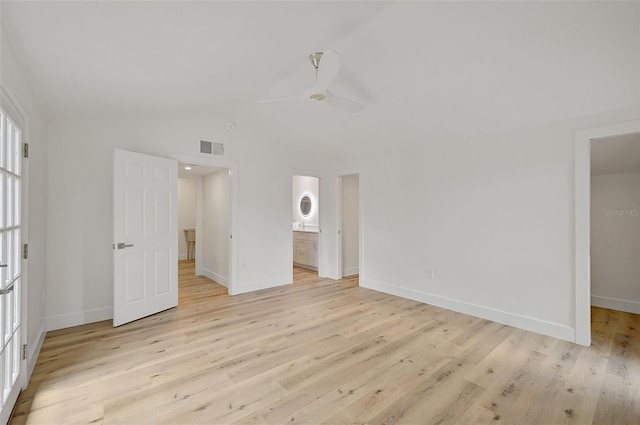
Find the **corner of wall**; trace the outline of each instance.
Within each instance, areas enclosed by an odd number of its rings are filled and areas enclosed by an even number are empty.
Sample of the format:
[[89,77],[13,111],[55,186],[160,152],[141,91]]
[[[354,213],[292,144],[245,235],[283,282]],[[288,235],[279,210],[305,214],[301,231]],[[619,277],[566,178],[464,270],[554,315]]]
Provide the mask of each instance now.
[[43,326],[39,332],[38,336],[33,345],[29,348],[27,358],[27,382],[29,382],[32,374],[35,367],[43,344],[47,333],[44,326]]
[[237,289],[232,292],[230,290],[229,295],[237,295],[241,294],[280,286],[289,285],[293,283],[288,276],[282,276],[282,277],[259,281],[249,282],[240,284]]
[[54,316],[48,317],[46,319],[46,327],[47,331],[62,329],[101,321],[110,320],[113,318],[113,311],[112,307],[105,307],[97,309],[89,310],[80,312]]
[[228,278],[206,268],[203,268],[202,270],[204,275],[210,279],[223,286],[228,288],[229,285]]

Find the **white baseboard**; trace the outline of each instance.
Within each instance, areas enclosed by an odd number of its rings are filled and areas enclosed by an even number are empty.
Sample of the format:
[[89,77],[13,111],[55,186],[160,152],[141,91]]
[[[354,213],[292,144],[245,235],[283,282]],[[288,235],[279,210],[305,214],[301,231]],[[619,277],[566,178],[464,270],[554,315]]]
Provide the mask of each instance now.
[[49,317],[45,319],[47,331],[55,330],[106,320],[111,320],[113,317],[113,311],[112,307],[105,307],[103,308],[68,314]]
[[349,267],[344,269],[342,275],[344,277],[352,276],[355,275],[359,274],[359,267],[355,266],[357,267]]
[[223,276],[210,270],[206,268],[203,268],[201,274],[228,288],[228,277]]
[[640,302],[612,298],[594,295],[591,295],[591,303],[593,306],[622,311],[636,314],[640,314]]
[[33,346],[28,348],[27,361],[27,382],[29,382],[31,376],[34,369],[36,365],[39,354],[46,336],[46,332],[43,323],[43,327],[40,332],[37,340]]
[[314,266],[307,265],[294,262],[293,261],[293,266],[299,267],[318,272],[318,267]]
[[548,322],[537,319],[464,302],[410,289],[375,281],[360,278],[360,286],[378,291],[410,299],[443,308],[515,327],[565,340],[575,342],[575,329],[566,326]]
[[233,292],[229,291],[229,295],[236,295],[249,292],[265,289],[281,286],[285,285],[292,284],[292,280],[287,276],[283,276],[285,277],[280,277],[261,281],[257,281],[238,284],[238,288],[236,288]]
[[188,254],[186,253],[179,253],[178,259],[181,260],[187,260],[188,258]]

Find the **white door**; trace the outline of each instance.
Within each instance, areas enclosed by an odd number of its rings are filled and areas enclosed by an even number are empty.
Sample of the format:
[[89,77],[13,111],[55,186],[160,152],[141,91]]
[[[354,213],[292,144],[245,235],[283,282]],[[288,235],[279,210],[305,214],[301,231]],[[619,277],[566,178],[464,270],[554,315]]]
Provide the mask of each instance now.
[[163,158],[120,150],[114,150],[114,186],[113,190],[114,202],[114,298],[113,325],[118,326],[176,306],[178,302],[178,274],[177,270],[178,250],[177,223],[177,161]]
[[21,389],[23,365],[21,358],[21,296],[22,290],[21,221],[22,205],[21,194],[22,150],[21,129],[0,107],[0,391],[0,423],[6,424]]

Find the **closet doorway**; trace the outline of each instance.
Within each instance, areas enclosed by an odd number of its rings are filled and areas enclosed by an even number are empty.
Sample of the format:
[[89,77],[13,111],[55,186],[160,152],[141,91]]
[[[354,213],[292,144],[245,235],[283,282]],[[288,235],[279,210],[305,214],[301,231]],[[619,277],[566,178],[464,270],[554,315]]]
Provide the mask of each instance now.
[[181,288],[184,283],[197,276],[204,276],[232,292],[230,285],[233,275],[232,213],[233,199],[233,170],[229,168],[205,165],[180,160],[178,176],[178,266]]
[[359,174],[340,175],[338,183],[339,203],[338,258],[338,270],[339,274],[338,278],[349,278],[358,279],[360,271],[360,203]]

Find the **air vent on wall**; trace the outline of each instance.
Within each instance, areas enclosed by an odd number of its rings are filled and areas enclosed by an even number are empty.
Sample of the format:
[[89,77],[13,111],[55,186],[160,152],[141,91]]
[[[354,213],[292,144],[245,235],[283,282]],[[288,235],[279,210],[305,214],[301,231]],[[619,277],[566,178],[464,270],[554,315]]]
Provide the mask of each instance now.
[[218,143],[202,140],[200,142],[200,152],[202,153],[219,155],[223,155],[224,151],[224,147],[222,143]]

